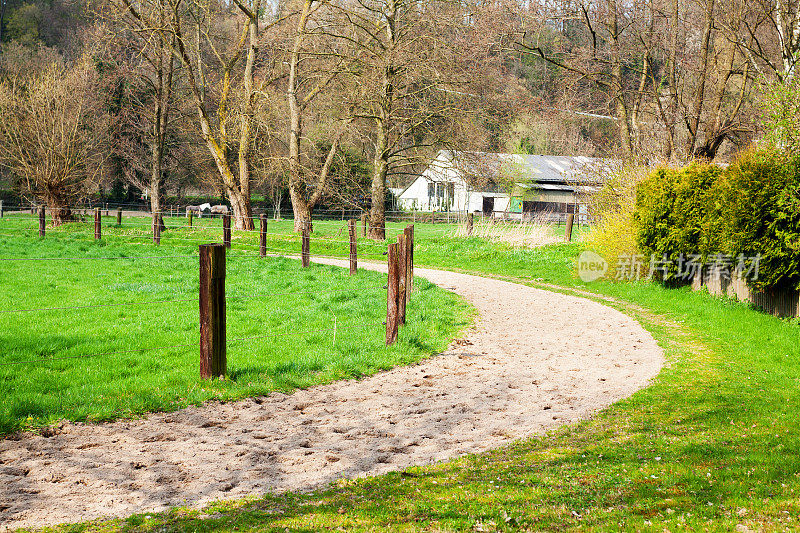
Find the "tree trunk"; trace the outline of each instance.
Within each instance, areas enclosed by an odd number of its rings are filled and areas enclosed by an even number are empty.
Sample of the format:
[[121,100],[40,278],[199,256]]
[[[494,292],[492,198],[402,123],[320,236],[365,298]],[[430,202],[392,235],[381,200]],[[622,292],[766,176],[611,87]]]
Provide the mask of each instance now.
[[388,143],[388,139],[385,121],[378,119],[376,122],[376,131],[377,135],[376,144],[376,150],[373,165],[373,176],[371,190],[372,201],[370,213],[369,238],[377,240],[385,240],[386,236],[385,227],[385,211],[386,181],[388,170],[388,155],[387,151]]
[[61,225],[68,221],[72,220],[73,216],[70,208],[65,202],[58,198],[52,197],[44,198],[44,202],[51,216],[52,225],[56,227]]

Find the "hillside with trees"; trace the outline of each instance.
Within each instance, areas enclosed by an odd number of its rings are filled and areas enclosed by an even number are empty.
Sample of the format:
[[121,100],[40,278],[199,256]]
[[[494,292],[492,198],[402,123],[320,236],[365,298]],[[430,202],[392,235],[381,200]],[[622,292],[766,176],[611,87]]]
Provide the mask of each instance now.
[[219,196],[231,205],[236,228],[252,229],[253,197],[277,209],[288,199],[298,224],[320,206],[370,211],[372,238],[382,238],[387,188],[406,185],[439,149],[620,157],[647,162],[681,163],[697,159],[724,162],[760,138],[764,109],[759,95],[794,85],[800,53],[800,8],[788,0],[692,0],[667,0],[515,3],[451,2],[296,0],[268,3],[258,0],[94,0],[88,4],[65,0],[7,1],[0,4],[0,141],[3,184],[25,200],[45,204],[68,219],[71,204],[92,194],[130,201],[144,194],[152,211],[162,211],[165,196]]

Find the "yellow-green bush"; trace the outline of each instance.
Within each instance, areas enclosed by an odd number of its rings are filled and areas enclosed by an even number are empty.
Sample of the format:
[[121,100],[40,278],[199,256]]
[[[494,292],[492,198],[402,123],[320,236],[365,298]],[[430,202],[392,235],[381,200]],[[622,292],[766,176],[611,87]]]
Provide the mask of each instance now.
[[636,199],[636,188],[639,182],[646,178],[648,171],[647,167],[624,166],[614,169],[604,180],[604,186],[589,198],[589,207],[593,220],[593,229],[585,240],[588,248],[600,254],[609,264],[608,276],[613,279],[616,275],[615,267],[618,257],[629,257],[637,253],[636,240],[636,229],[633,218]]

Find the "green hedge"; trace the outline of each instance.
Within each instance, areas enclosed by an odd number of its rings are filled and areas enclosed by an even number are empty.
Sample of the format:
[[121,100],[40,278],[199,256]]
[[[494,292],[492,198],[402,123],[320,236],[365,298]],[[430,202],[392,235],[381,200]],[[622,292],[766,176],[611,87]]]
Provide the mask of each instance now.
[[655,171],[637,187],[637,198],[634,216],[638,249],[646,258],[666,256],[673,264],[669,271],[674,274],[680,257],[699,254],[706,263],[722,254],[728,257],[733,270],[739,257],[760,256],[758,279],[749,283],[759,290],[800,288],[800,160],[773,150],[761,150],[746,153],[726,169],[707,164],[695,163],[681,169],[662,168]]
[[723,251],[728,254],[750,256],[760,254],[759,277],[751,285],[758,289],[800,289],[800,160],[775,151],[748,152],[727,169],[715,189],[719,205],[717,209]]
[[659,168],[637,186],[637,196],[634,218],[637,229],[637,245],[640,252],[647,258],[654,256],[660,259],[665,258],[673,264],[669,271],[674,275],[680,257],[700,254],[705,257],[708,253],[712,253],[709,232],[704,230],[709,221],[707,215],[710,204],[710,193],[723,170],[719,167],[697,162],[681,169]]

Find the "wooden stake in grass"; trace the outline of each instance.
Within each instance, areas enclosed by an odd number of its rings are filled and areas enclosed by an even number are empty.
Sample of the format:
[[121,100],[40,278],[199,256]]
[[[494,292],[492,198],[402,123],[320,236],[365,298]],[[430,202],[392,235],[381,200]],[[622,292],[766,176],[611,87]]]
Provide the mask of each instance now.
[[187,224],[189,228],[192,228],[193,222],[193,211],[189,210],[187,213],[188,224]]
[[101,239],[101,213],[100,208],[95,208],[94,213],[94,235],[96,240]]
[[406,261],[407,259],[406,278],[406,301],[408,301],[413,290],[413,275],[414,263],[413,259],[414,253],[414,225],[409,225],[403,230],[408,240]]
[[45,213],[45,209],[42,205],[39,208],[39,236],[43,238],[45,235],[45,228],[46,224]]
[[565,233],[565,242],[571,242],[572,238],[573,225],[574,221],[574,214],[571,213],[567,215]]
[[154,212],[153,215],[152,227],[153,235],[153,242],[156,244],[160,244],[161,231],[160,214],[159,212]]
[[349,220],[348,223],[350,250],[350,256],[349,271],[350,275],[355,275],[357,272],[357,249],[356,236],[357,238],[356,221],[354,220]]
[[472,236],[473,231],[474,219],[474,214],[470,212],[467,216],[467,220],[466,231],[467,236]]
[[226,248],[231,249],[231,218],[230,214],[223,214],[223,241]]
[[362,237],[366,237],[367,235],[367,230],[368,218],[366,214],[362,214],[361,216],[362,232]]
[[122,212],[121,208],[118,208],[116,214],[116,223],[119,228],[122,224]]
[[397,340],[398,330],[398,307],[399,285],[399,267],[398,258],[399,252],[397,243],[388,244],[388,254],[387,259],[388,273],[387,296],[386,335],[386,346],[391,345]]
[[200,378],[207,379],[226,376],[226,311],[225,288],[226,258],[226,247],[222,244],[208,244],[199,246],[199,282],[200,336]]
[[301,251],[302,267],[309,267],[310,263],[310,227],[311,225],[309,221],[304,221],[302,227],[302,238]]
[[408,258],[408,254],[410,238],[404,233],[397,236],[398,252],[398,281],[399,285],[398,290],[398,325],[405,325],[405,316],[407,297],[407,291],[408,287],[407,282]]
[[260,218],[260,232],[259,236],[260,238],[259,242],[260,248],[260,257],[266,257],[267,224],[267,219],[266,214],[261,213]]

